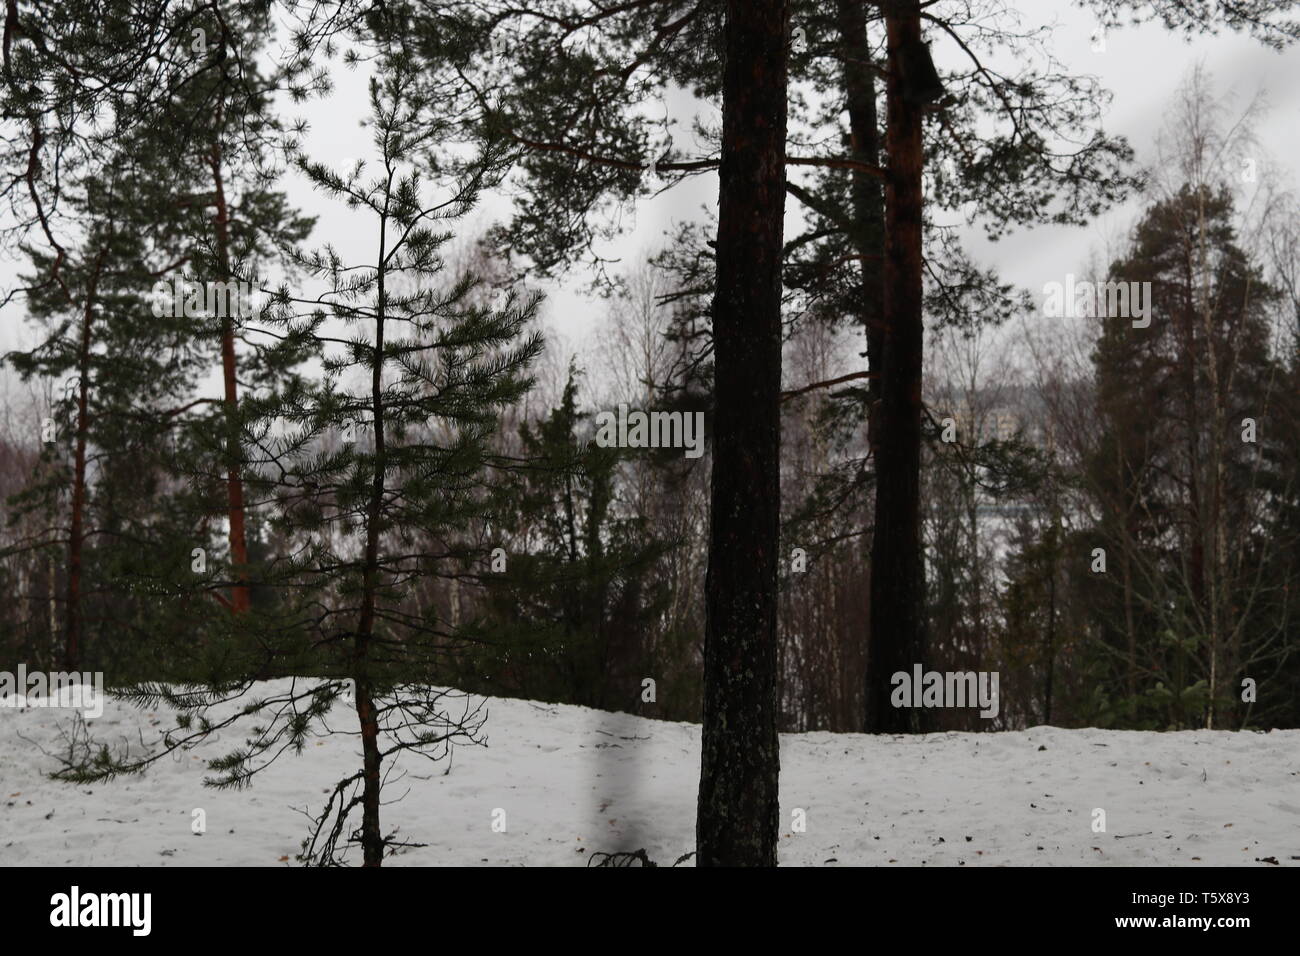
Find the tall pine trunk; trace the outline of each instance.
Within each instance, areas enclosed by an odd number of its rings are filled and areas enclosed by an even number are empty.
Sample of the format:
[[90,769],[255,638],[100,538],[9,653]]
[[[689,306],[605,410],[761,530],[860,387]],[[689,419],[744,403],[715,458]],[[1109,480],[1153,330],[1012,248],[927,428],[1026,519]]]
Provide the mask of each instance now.
[[698,865],[772,866],[777,863],[779,746],[777,727],[777,592],[780,503],[779,486],[782,256],[787,77],[787,0],[729,0],[726,11],[722,149],[713,329],[715,366],[710,546],[706,586],[702,759],[697,822]]
[[922,234],[923,172],[922,105],[907,95],[904,48],[922,42],[918,0],[903,0],[892,5],[886,19],[888,55],[886,152],[888,156],[885,202],[883,363],[875,449],[877,483],[871,569],[871,630],[868,657],[865,727],[868,732],[904,732],[920,728],[917,711],[890,706],[890,676],[922,662],[924,573],[920,536],[920,457],[922,402]]
[[363,572],[362,601],[354,644],[355,707],[359,721],[363,752],[362,841],[364,867],[379,867],[382,863],[384,845],[380,825],[381,763],[378,720],[368,662],[374,628],[379,572],[378,554],[385,489],[386,450],[382,374],[383,370],[386,305],[386,217],[381,219],[376,290],[375,336],[371,384],[371,407],[374,436],[374,468],[367,507],[366,538]]
[[[245,511],[241,470],[242,456],[238,420],[237,369],[234,339],[234,318],[228,314],[221,317],[221,345],[226,426],[226,443],[228,538],[231,562],[235,570],[237,582],[232,588],[231,599],[232,610],[237,614],[247,611],[250,605],[250,596],[247,581],[247,555],[245,525]],[[232,277],[229,246],[229,209],[225,194],[222,170],[223,154],[219,139],[212,146],[211,165],[214,186],[216,247],[221,281],[228,283]],[[219,138],[223,125],[224,105],[217,105],[217,134]],[[235,301],[235,297],[227,297],[228,305]]]
[[[854,304],[857,319],[864,328],[869,371],[868,390],[873,413],[880,391],[879,375],[883,348],[881,245],[884,213],[881,186],[878,178],[862,169],[852,171],[851,201],[852,243],[859,260],[860,280]],[[867,33],[865,6],[858,0],[837,0],[837,21],[842,53],[843,80],[850,131],[850,157],[875,168],[880,164],[877,97],[872,68],[872,54]]]
[[92,328],[100,273],[107,250],[101,252],[89,276],[83,310],[78,362],[77,416],[75,430],[73,481],[68,548],[69,552],[66,598],[64,663],[67,671],[79,670],[82,652],[81,584],[84,542],[84,516],[86,496],[86,467],[89,426],[90,355],[93,341]]

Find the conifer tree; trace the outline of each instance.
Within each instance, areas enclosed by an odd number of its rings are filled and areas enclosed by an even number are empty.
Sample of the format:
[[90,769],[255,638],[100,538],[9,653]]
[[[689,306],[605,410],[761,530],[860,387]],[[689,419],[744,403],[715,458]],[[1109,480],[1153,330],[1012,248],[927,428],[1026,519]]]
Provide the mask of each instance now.
[[[133,507],[141,498],[99,496],[98,478],[128,468],[158,477],[157,424],[197,375],[201,354],[184,317],[157,321],[150,313],[149,293],[156,278],[175,266],[186,223],[177,213],[164,154],[152,148],[147,136],[134,136],[101,167],[84,171],[76,190],[66,187],[66,204],[79,209],[83,237],[76,246],[55,252],[35,243],[28,248],[33,270],[27,285],[29,313],[45,327],[35,348],[5,356],[22,377],[57,382],[61,399],[58,413],[44,427],[48,468],[13,503],[14,517],[36,507],[55,518],[50,532],[66,544],[65,592],[63,597],[64,665],[78,669],[85,654],[87,593],[110,590],[114,563],[142,544],[134,535],[162,533],[161,521],[148,533],[149,518]],[[100,630],[111,635],[124,619],[114,612],[115,602],[102,595],[96,604]]]
[[[269,4],[208,0],[186,21],[193,77],[172,92],[152,135],[172,142],[188,175],[183,203],[202,218],[192,237],[185,268],[169,276],[173,284],[193,280],[207,292],[235,289],[252,292],[270,283],[264,270],[284,258],[308,234],[313,220],[293,211],[275,185],[281,166],[280,154],[292,151],[294,138],[273,109],[273,96],[283,88],[294,90],[306,66],[294,57],[282,58],[269,73],[259,63],[272,28]],[[275,339],[244,327],[253,314],[250,307],[210,309],[195,331],[217,354],[221,372],[221,400],[203,402],[208,413],[194,416],[192,436],[220,436],[219,444],[201,442],[207,455],[215,457],[224,476],[221,514],[226,528],[225,554],[230,568],[229,608],[237,616],[250,608],[248,520],[255,503],[246,501],[239,388],[274,387],[301,357]]]
[[1097,407],[1103,427],[1084,475],[1102,517],[1097,530],[1117,572],[1106,576],[1106,600],[1099,605],[1113,676],[1104,686],[1108,717],[1159,727],[1213,726],[1216,713],[1232,724],[1240,708],[1235,698],[1248,661],[1256,669],[1277,653],[1278,624],[1261,615],[1258,597],[1274,588],[1263,568],[1280,545],[1251,534],[1273,509],[1263,484],[1287,484],[1255,450],[1277,441],[1270,427],[1252,435],[1242,422],[1268,423],[1282,382],[1269,351],[1268,306],[1276,294],[1234,235],[1232,198],[1226,191],[1201,183],[1152,204],[1138,224],[1130,251],[1110,265],[1112,281],[1149,283],[1153,312],[1148,329],[1133,328],[1128,316],[1105,319],[1096,347]]
[[[145,682],[124,694],[139,706],[171,705],[179,711],[178,725],[144,758],[103,753],[66,767],[62,776],[82,781],[141,771],[167,753],[251,716],[262,723],[244,746],[210,763],[215,787],[243,787],[288,750],[302,752],[308,733],[332,731],[323,722],[340,698],[355,710],[363,765],[336,784],[303,844],[302,861],[336,866],[357,843],[365,866],[380,866],[385,854],[410,845],[381,830],[381,795],[387,770],[404,752],[439,760],[455,745],[480,742],[485,716],[481,703],[445,689],[441,662],[463,639],[433,607],[413,607],[404,599],[410,582],[439,573],[439,565],[465,558],[458,546],[431,552],[429,542],[450,542],[490,509],[491,440],[501,411],[520,399],[531,384],[526,370],[542,349],[539,336],[528,331],[541,299],[509,296],[499,310],[472,304],[480,280],[470,273],[444,278],[442,248],[453,238],[449,227],[468,213],[483,188],[496,182],[504,164],[490,142],[477,156],[436,159],[446,127],[436,99],[421,95],[408,59],[396,54],[377,60],[369,89],[375,159],[341,172],[304,158],[299,166],[322,194],[355,209],[367,226],[371,249],[364,263],[350,263],[332,246],[300,257],[299,265],[318,290],[279,289],[258,320],[321,364],[320,380],[296,379],[246,398],[241,418],[251,438],[245,464],[250,486],[276,499],[270,535],[293,549],[267,561],[259,579],[280,598],[273,607],[243,615],[242,629],[257,639],[236,646],[208,680],[185,688]],[[325,679],[288,679],[243,704],[259,676],[308,673]],[[422,170],[449,170],[431,178]]]
[[635,710],[640,697],[642,677],[661,672],[645,653],[648,635],[661,616],[668,595],[653,574],[668,544],[658,541],[642,515],[630,514],[619,492],[619,465],[634,453],[585,441],[590,415],[578,409],[578,372],[572,366],[560,402],[545,420],[520,425],[521,461],[501,483],[502,509],[511,516],[510,541],[500,566],[479,577],[486,590],[484,614],[477,628],[482,640],[463,663],[467,689],[489,688],[532,699],[556,700],[610,710]]

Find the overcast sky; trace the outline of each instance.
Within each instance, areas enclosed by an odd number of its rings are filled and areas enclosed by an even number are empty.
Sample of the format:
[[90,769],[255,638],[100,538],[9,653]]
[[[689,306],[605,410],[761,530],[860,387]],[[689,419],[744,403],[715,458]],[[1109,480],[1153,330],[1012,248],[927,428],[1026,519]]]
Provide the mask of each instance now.
[[[1263,93],[1272,109],[1258,128],[1261,149],[1283,167],[1290,186],[1298,187],[1296,155],[1300,154],[1300,48],[1277,54],[1251,39],[1231,32],[1187,41],[1156,24],[1107,30],[1103,53],[1093,50],[1094,17],[1066,0],[1014,0],[1026,29],[1044,25],[1053,27],[1049,49],[1068,73],[1094,75],[1114,96],[1103,125],[1109,133],[1127,136],[1143,164],[1153,160],[1155,139],[1177,89],[1195,63],[1202,62],[1214,78],[1216,91],[1233,92],[1242,108],[1256,93]],[[968,247],[983,263],[997,268],[1007,280],[1035,290],[1085,265],[1090,253],[1122,237],[1134,221],[1141,202],[1137,197],[1084,228],[1046,227],[1014,233],[990,244],[978,229],[962,229]],[[702,206],[716,207],[716,175],[697,176],[638,206],[629,223],[632,228],[605,252],[630,264],[660,245],[672,221],[697,216]],[[546,319],[560,335],[552,348],[587,355],[602,318],[601,303],[585,300],[579,292],[591,276],[580,270],[563,283],[542,285],[547,293]],[[315,104],[307,114],[312,126],[311,149],[319,155],[351,156],[364,147],[355,134],[355,119],[364,111],[360,79],[341,78],[336,102]],[[320,232],[335,237],[348,233],[332,204],[322,204],[303,183],[290,184],[290,194],[302,207],[321,213]],[[940,69],[968,70],[967,57],[948,36],[936,32],[929,38]],[[477,229],[509,213],[508,199],[489,196],[470,225]],[[669,96],[665,107],[680,130],[687,127],[692,106],[684,96]],[[788,204],[788,233],[797,228],[798,204],[791,199]],[[689,135],[675,130],[675,149],[690,152]],[[989,60],[1010,73],[1015,65]],[[945,217],[954,224],[961,220],[956,214]]]
[[[1229,33],[1186,41],[1156,25],[1115,29],[1106,33],[1104,53],[1092,50],[1093,16],[1063,0],[1016,0],[1025,26],[1053,25],[1051,51],[1069,73],[1094,75],[1115,95],[1104,124],[1108,132],[1128,137],[1143,163],[1153,159],[1155,139],[1176,90],[1194,64],[1201,61],[1212,74],[1217,92],[1233,91],[1242,107],[1259,91],[1265,95],[1271,109],[1257,130],[1262,151],[1282,168],[1284,181],[1292,188],[1298,187],[1296,155],[1300,152],[1300,49],[1278,54],[1247,37]],[[985,264],[996,267],[1007,280],[1038,290],[1047,282],[1084,266],[1090,253],[1122,237],[1136,218],[1137,198],[1083,228],[1041,228],[1017,233],[988,244],[976,230],[963,230],[969,250]],[[327,161],[369,155],[369,140],[357,123],[366,111],[363,76],[340,69],[333,97],[297,110],[312,124],[306,151]],[[671,221],[697,215],[701,206],[716,204],[716,177],[706,174],[638,206],[629,232],[608,251],[630,263],[659,244]],[[579,290],[590,277],[581,271],[562,284],[547,284],[546,320],[558,333],[552,349],[586,355],[602,317],[601,304],[584,299]],[[285,185],[293,203],[320,217],[313,244],[328,240],[348,252],[363,254],[369,241],[336,202],[324,200],[299,178],[290,176]],[[932,50],[941,68],[965,69],[964,55],[950,38],[935,33]],[[489,196],[467,225],[477,231],[509,211],[507,199]],[[16,336],[20,310],[10,307],[0,319],[0,349],[9,348],[30,336]],[[666,108],[678,119],[687,120],[688,105],[670,97]],[[0,263],[0,282],[8,287],[14,273],[14,262]],[[796,228],[797,209],[791,208],[789,227]],[[678,149],[690,150],[689,142],[678,142]]]

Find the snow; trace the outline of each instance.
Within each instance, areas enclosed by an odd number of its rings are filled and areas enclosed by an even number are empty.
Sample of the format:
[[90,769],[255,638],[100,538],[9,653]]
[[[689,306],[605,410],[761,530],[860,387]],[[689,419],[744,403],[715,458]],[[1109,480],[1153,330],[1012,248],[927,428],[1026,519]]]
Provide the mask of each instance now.
[[[1300,860],[1300,731],[1160,733],[1038,727],[1020,732],[885,737],[821,733],[782,735],[782,865],[1206,865],[1296,865]],[[592,852],[643,848],[663,866],[693,849],[700,727],[560,705],[494,698],[488,705],[487,746],[458,748],[450,764],[409,759],[391,776],[382,813],[384,832],[430,846],[399,851],[386,865],[584,865]],[[360,766],[357,737],[343,733],[315,740],[301,756],[285,755],[243,792],[203,788],[204,764],[243,739],[232,733],[155,765],[145,775],[84,787],[49,780],[74,712],[42,707],[0,708],[0,865],[291,865],[308,828],[302,809],[318,810],[332,784]],[[110,698],[103,717],[88,723],[96,739],[132,744],[152,740],[171,721]],[[355,731],[355,715],[340,701],[330,723]],[[192,833],[193,810],[205,811],[206,833]],[[1106,833],[1092,830],[1096,808],[1105,810]],[[505,810],[505,833],[492,829],[496,810]],[[806,814],[806,832],[795,832],[796,809]],[[275,681],[258,690],[268,694],[287,682]]]

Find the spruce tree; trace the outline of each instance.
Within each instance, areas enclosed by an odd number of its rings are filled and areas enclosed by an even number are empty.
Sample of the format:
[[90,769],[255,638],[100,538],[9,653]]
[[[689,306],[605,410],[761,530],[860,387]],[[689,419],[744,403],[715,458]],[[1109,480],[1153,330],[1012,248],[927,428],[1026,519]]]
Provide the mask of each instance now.
[[[1279,587],[1266,570],[1280,543],[1256,535],[1275,509],[1266,487],[1283,488],[1290,482],[1275,470],[1278,436],[1270,427],[1283,380],[1269,349],[1268,310],[1274,295],[1257,264],[1241,247],[1233,225],[1233,200],[1225,189],[1188,186],[1148,207],[1136,229],[1131,249],[1110,266],[1112,281],[1149,283],[1152,312],[1149,328],[1134,328],[1127,316],[1105,319],[1096,344],[1097,410],[1102,427],[1083,474],[1101,518],[1095,530],[1112,566],[1096,609],[1104,640],[1096,651],[1111,662],[1097,702],[1107,718],[1155,728],[1213,726],[1215,715],[1232,726],[1240,719],[1239,682],[1284,652],[1277,642],[1284,629],[1260,599]],[[1243,423],[1255,422],[1255,436]]]
[[620,491],[620,466],[635,452],[589,442],[590,414],[578,409],[578,372],[572,366],[560,402],[543,421],[520,424],[520,460],[500,481],[501,509],[510,516],[510,535],[499,564],[478,577],[485,589],[483,615],[476,628],[481,638],[460,664],[467,689],[489,689],[531,699],[553,700],[609,710],[637,710],[644,676],[663,673],[646,654],[649,637],[664,611],[668,594],[654,576],[658,561],[670,545],[657,539],[643,517],[631,512]]

